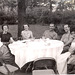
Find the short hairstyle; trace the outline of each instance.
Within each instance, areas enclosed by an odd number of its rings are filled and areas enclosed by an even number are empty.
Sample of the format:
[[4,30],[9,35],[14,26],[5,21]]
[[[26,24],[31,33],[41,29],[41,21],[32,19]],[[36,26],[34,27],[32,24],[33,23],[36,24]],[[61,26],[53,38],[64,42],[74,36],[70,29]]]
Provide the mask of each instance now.
[[29,25],[28,24],[24,24],[23,27],[24,29],[24,25],[25,25],[29,27]]
[[55,26],[54,23],[50,23],[51,26],[51,24]]
[[7,24],[3,24],[2,26],[2,31],[3,29],[3,27],[6,26],[7,26],[9,30],[9,26]]
[[24,25],[29,27],[29,25],[27,24],[22,25],[24,26]]
[[70,25],[66,24],[64,24],[64,26],[67,25],[70,29]]

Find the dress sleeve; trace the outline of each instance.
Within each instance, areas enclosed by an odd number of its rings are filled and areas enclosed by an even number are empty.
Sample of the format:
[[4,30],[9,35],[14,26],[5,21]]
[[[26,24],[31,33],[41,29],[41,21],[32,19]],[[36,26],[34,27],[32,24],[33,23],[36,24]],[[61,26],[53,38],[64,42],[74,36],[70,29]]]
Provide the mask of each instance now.
[[11,33],[9,33],[10,40],[9,40],[11,44],[12,42],[13,44],[14,40],[12,36]]
[[11,33],[9,33],[9,36],[12,37]]

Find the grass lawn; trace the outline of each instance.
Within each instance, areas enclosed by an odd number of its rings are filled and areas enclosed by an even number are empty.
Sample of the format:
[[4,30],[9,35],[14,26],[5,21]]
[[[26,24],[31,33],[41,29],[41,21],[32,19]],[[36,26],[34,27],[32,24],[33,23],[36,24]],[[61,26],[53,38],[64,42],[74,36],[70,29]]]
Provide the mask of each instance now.
[[49,26],[36,25],[30,25],[30,29],[33,33],[34,37],[38,39],[39,38],[41,38],[45,30],[49,29]]

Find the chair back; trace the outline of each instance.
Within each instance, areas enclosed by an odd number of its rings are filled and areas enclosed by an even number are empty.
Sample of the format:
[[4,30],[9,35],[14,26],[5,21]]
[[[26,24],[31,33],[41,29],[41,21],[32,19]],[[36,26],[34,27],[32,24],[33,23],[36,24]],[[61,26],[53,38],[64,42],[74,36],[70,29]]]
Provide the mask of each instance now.
[[45,70],[51,69],[56,73],[57,73],[57,69],[56,60],[54,58],[48,57],[44,57],[46,58],[40,58],[36,59],[33,63],[33,70],[44,70],[47,69]]

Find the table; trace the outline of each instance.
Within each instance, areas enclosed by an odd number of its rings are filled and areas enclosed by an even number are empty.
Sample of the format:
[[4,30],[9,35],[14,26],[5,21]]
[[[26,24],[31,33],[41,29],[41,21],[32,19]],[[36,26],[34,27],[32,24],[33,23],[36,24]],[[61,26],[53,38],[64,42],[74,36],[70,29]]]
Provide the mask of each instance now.
[[[28,40],[18,41],[11,44],[9,44],[9,47],[11,51],[11,53],[15,55],[15,61],[17,65],[21,68],[25,63],[29,62],[41,57],[53,57],[57,62],[57,67],[60,74],[62,73],[63,74],[67,72],[66,70],[67,70],[67,66],[66,59],[69,57],[70,53],[69,52],[65,54],[61,55],[62,49],[63,51],[63,46],[64,46],[63,42],[56,40],[42,39],[37,39],[33,40]],[[63,69],[64,67],[65,69]]]
[[3,45],[2,41],[1,43],[0,41],[0,47]]

